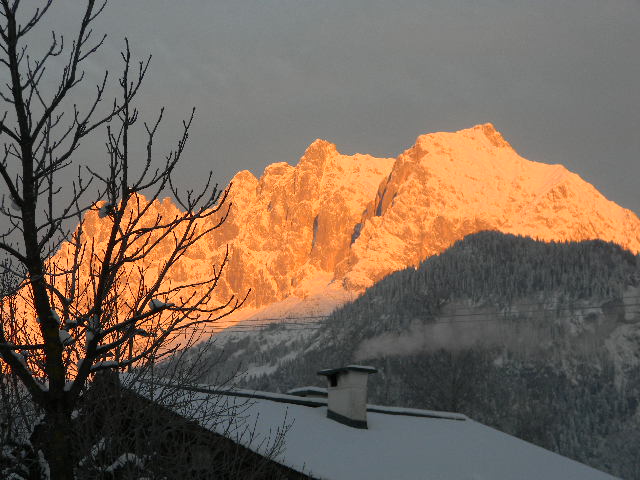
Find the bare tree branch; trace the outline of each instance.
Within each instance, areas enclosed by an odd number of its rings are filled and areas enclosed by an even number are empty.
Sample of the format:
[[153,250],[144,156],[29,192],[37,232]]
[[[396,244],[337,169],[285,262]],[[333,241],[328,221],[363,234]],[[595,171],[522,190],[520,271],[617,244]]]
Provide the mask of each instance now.
[[[53,5],[52,0],[43,0],[41,6],[22,15],[20,0],[0,0],[0,68],[5,70],[6,85],[0,89],[0,97],[7,105],[0,124],[0,135],[5,139],[0,175],[6,187],[0,206],[0,215],[9,225],[0,232],[0,251],[16,264],[2,264],[0,278],[15,282],[0,295],[0,371],[9,371],[22,383],[44,415],[44,434],[34,445],[42,451],[51,468],[51,479],[71,479],[74,462],[64,462],[69,454],[68,441],[73,435],[72,411],[82,401],[86,385],[98,371],[143,368],[179,350],[181,346],[178,336],[231,314],[245,302],[248,292],[223,296],[217,293],[230,253],[221,244],[219,264],[207,266],[200,278],[177,281],[176,276],[195,244],[205,240],[223,225],[230,212],[229,189],[219,190],[210,173],[202,189],[181,191],[175,187],[172,175],[182,159],[195,115],[194,109],[176,133],[176,146],[157,161],[155,140],[166,112],[162,107],[154,121],[145,122],[135,102],[149,68],[151,57],[136,61],[126,38],[117,98],[106,101],[109,73],[102,74],[91,99],[76,101],[77,86],[84,81],[84,62],[101,49],[105,36],[93,38],[94,22],[106,6],[106,1],[86,0],[76,36],[68,43],[56,31],[34,56],[28,39]],[[79,164],[78,149],[83,138],[101,131],[105,131],[108,165],[101,171]],[[147,154],[132,172],[132,142],[141,137]],[[172,194],[181,208],[168,213],[162,209],[160,199],[163,194]],[[51,90],[51,62],[61,62],[62,72]],[[91,236],[96,228],[100,230],[100,239]]]

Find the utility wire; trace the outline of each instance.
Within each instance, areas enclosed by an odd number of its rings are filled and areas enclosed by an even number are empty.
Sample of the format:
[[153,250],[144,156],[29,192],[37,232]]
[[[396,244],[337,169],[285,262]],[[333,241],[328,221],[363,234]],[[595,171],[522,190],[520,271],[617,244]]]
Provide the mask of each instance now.
[[[238,332],[260,331],[264,329],[275,325],[282,326],[281,330],[317,330],[323,327],[330,315],[317,315],[313,316],[287,317],[276,317],[255,319],[253,323],[249,320],[226,327],[220,326],[191,327],[192,329],[203,333]],[[485,323],[513,321],[507,317],[511,315],[529,315],[547,313],[555,313],[563,311],[580,312],[585,310],[602,309],[604,305],[585,305],[560,308],[535,309],[522,311],[488,312],[478,312],[447,314],[433,315],[434,320],[428,324],[461,323],[470,323],[474,322]],[[640,303],[620,303],[606,305],[611,308],[640,306]],[[489,315],[498,315],[502,317],[469,319],[468,317],[488,316]],[[521,304],[517,306],[536,305],[545,305],[546,301],[537,303]],[[640,296],[626,297],[632,299],[640,299]],[[465,317],[460,320],[444,320],[447,319],[455,319],[460,317]],[[474,307],[467,307],[469,310]],[[568,315],[563,318],[570,318]],[[258,320],[264,323],[257,323]]]
[[[269,323],[255,323],[251,325],[271,325],[275,323],[287,323],[292,320],[319,319],[329,318],[332,315],[316,315],[318,316],[280,317],[262,318],[256,319],[242,320],[243,324],[249,324],[249,322],[256,322],[260,321]],[[599,305],[587,305],[560,307],[537,309],[513,312],[520,314],[548,312],[571,311],[575,311],[595,309],[601,309],[606,306],[601,304]],[[434,317],[443,318],[463,316],[486,315],[490,313],[484,312],[474,312],[468,313],[460,313],[452,314],[436,315]],[[605,305],[611,308],[622,307],[639,306],[640,303],[617,303]],[[539,303],[518,304],[517,306],[511,305],[505,308],[513,310],[515,307],[541,305],[547,305],[549,302],[537,302]],[[480,307],[460,307],[469,310],[475,310],[479,308],[493,308],[490,306]],[[629,296],[628,299],[639,300],[640,296]],[[301,323],[303,322],[289,322],[291,323]],[[502,314],[510,312],[499,312]]]

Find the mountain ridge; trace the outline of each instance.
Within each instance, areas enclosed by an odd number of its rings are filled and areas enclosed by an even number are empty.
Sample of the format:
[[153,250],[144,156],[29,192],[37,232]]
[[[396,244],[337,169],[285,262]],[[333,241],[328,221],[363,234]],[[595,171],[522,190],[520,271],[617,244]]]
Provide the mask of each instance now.
[[[206,274],[212,263],[219,263],[228,244],[231,252],[229,264],[217,290],[218,300],[252,290],[246,310],[247,316],[278,302],[287,303],[283,311],[291,312],[292,305],[308,303],[315,313],[325,313],[357,295],[393,271],[417,265],[426,258],[442,251],[468,234],[484,230],[526,235],[548,241],[600,239],[614,242],[635,253],[640,252],[640,219],[632,212],[608,200],[591,185],[561,165],[549,165],[526,160],[517,153],[492,124],[487,123],[455,132],[440,132],[420,135],[412,146],[395,158],[378,158],[365,154],[343,155],[333,143],[320,139],[311,143],[295,166],[282,162],[268,165],[259,178],[244,169],[234,176],[229,197],[232,207],[227,221],[196,244],[175,267],[172,280],[183,281]],[[84,218],[86,237],[103,241],[104,221],[93,211]],[[149,216],[171,215],[177,207],[167,198],[150,208]],[[159,259],[144,259],[149,264]]]

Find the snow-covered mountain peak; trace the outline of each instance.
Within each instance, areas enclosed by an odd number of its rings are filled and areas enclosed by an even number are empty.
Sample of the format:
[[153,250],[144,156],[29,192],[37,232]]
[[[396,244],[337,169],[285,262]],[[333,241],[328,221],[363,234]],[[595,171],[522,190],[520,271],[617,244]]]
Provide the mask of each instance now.
[[308,146],[300,160],[300,164],[308,163],[322,164],[329,158],[339,155],[341,154],[337,149],[336,145],[323,139],[317,139]]
[[242,170],[236,173],[231,181],[236,187],[243,184],[253,184],[257,183],[257,179],[250,171],[246,170]]
[[492,123],[484,123],[486,124],[477,125],[469,129],[461,131],[464,132],[472,132],[475,134],[480,133],[485,136],[488,141],[496,148],[507,148],[512,149],[511,145],[506,141],[500,132],[496,129]]
[[[615,242],[635,253],[640,252],[640,221],[635,214],[606,199],[590,184],[560,165],[548,165],[527,160],[517,154],[490,123],[454,132],[443,132],[421,135],[414,145],[395,158],[377,158],[364,154],[342,155],[334,144],[324,140],[313,141],[295,166],[282,162],[269,165],[259,179],[245,169],[234,176],[230,199],[233,204],[229,218],[223,226],[200,241],[179,263],[176,276],[195,280],[222,257],[227,245],[231,248],[230,262],[217,291],[221,299],[231,294],[243,295],[250,287],[249,307],[258,309],[286,300],[288,304],[321,298],[324,310],[355,296],[389,273],[418,263],[430,256],[439,253],[468,234],[483,230],[492,230],[525,235],[545,240],[581,240],[598,238]],[[93,212],[87,218],[86,233],[104,242],[100,220]],[[176,207],[164,201],[151,210],[152,214],[170,214]]]

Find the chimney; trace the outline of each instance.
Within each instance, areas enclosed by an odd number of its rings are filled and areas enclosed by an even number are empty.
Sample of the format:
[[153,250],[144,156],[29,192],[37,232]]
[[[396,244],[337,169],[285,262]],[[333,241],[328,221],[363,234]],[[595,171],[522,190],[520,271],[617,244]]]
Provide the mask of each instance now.
[[341,368],[321,370],[317,374],[327,377],[328,404],[327,417],[351,427],[365,429],[367,428],[367,383],[368,375],[378,371],[374,368],[369,366],[349,365]]

